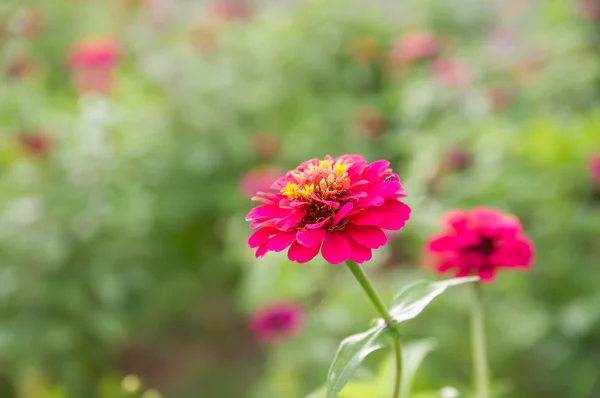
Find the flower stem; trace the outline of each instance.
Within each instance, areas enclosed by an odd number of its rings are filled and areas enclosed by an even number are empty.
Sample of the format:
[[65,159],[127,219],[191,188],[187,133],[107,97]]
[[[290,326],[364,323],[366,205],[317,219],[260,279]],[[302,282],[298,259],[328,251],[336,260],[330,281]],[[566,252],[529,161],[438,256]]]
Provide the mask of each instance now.
[[487,359],[485,332],[484,313],[482,299],[482,295],[480,283],[473,283],[473,292],[471,314],[471,332],[472,348],[474,371],[474,377],[476,393],[476,398],[490,398],[489,379],[489,375]]
[[[385,322],[388,327],[394,327],[394,321],[385,306],[383,302],[367,278],[367,277],[360,265],[352,261],[348,260],[346,263],[350,271],[361,286]],[[394,388],[392,398],[399,398],[402,372],[402,354],[400,340],[399,336],[394,329],[393,337],[394,335],[393,344],[395,358],[396,376],[395,374]]]

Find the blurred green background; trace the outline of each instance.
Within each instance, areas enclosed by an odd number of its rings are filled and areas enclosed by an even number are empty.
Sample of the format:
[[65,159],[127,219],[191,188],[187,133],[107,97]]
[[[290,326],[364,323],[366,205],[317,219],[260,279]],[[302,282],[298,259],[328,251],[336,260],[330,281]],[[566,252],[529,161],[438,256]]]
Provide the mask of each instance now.
[[[261,188],[278,174],[309,158],[357,152],[369,160],[388,159],[403,181],[413,213],[410,223],[364,267],[388,299],[410,280],[437,277],[419,267],[423,243],[446,210],[485,204],[519,216],[539,253],[532,273],[501,274],[496,283],[485,287],[490,357],[496,397],[533,398],[588,397],[600,373],[600,187],[591,174],[590,160],[600,149],[600,4],[592,0],[395,0],[217,1],[161,0],[1,0],[0,9],[0,398],[303,398],[321,386],[340,339],[365,329],[376,314],[344,268],[316,260],[300,266],[275,253],[257,261],[245,244],[250,231],[243,217],[252,206],[247,192]],[[416,397],[470,397],[471,369],[465,289],[455,288],[403,330],[407,340],[433,338],[438,344],[425,360],[415,380]],[[272,347],[259,344],[247,329],[248,319],[259,307],[290,299],[305,308],[307,318],[300,336]],[[76,81],[87,76],[68,62],[72,45],[90,37],[112,39],[120,55],[114,64],[99,68],[113,84],[103,93],[83,92]],[[380,354],[356,378],[370,377],[384,359]],[[414,40],[415,32],[436,42]]]

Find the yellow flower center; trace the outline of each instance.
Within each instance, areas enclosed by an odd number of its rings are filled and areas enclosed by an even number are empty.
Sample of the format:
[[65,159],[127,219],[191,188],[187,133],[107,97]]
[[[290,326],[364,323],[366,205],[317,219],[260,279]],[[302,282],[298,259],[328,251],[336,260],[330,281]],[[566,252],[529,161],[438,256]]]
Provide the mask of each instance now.
[[281,193],[291,200],[300,200],[311,201],[312,197],[311,193],[324,200],[338,197],[342,193],[346,192],[350,185],[350,181],[347,171],[350,165],[341,160],[334,161],[332,160],[320,160],[318,164],[310,164],[306,170],[292,172],[292,176],[296,179],[296,183],[290,182],[281,190]]

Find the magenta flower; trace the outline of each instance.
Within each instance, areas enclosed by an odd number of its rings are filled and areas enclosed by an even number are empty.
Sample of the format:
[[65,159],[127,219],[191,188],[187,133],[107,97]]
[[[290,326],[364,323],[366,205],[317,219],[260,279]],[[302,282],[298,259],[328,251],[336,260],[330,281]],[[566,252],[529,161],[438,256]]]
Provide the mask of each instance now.
[[260,166],[262,167],[257,167],[250,170],[240,179],[240,189],[250,200],[258,191],[265,191],[269,189],[273,183],[275,181],[282,175],[283,171],[278,168],[269,166]]
[[372,251],[386,244],[387,238],[383,230],[400,230],[410,217],[410,208],[398,199],[405,197],[398,175],[391,172],[388,161],[380,160],[370,164],[362,157],[357,155],[344,155],[336,158],[326,156],[324,160],[313,159],[305,162],[276,181],[268,192],[261,192],[251,199],[264,203],[252,209],[245,218],[251,222],[250,227],[257,230],[248,239],[249,248],[256,248],[256,257],[261,257],[269,251],[279,252],[289,248],[288,259],[302,263],[310,261],[320,252],[325,260],[334,265],[350,259],[360,264],[371,259]]
[[428,31],[416,31],[405,34],[398,38],[394,44],[392,51],[392,58],[395,62],[400,63],[412,62],[433,57],[438,53],[439,47],[438,40],[435,34]]
[[520,221],[514,216],[505,214],[493,208],[478,207],[470,211],[458,210],[448,212],[443,221],[444,231],[440,234],[432,237],[427,243],[425,265],[433,268],[440,273],[452,272],[457,277],[472,275],[478,275],[482,282],[490,282],[494,280],[498,268],[516,269],[515,268],[527,269],[531,268],[534,256],[533,244],[523,231]]
[[69,66],[73,74],[74,83],[78,92],[82,93],[91,92],[96,92],[107,93],[112,91],[115,78],[115,68],[120,56],[119,50],[117,45],[114,41],[107,39],[100,38],[83,40],[74,44],[69,52],[68,58]]
[[593,180],[600,189],[600,153],[599,153],[594,156],[593,157],[590,163],[590,173]]
[[301,307],[293,303],[284,302],[269,305],[260,309],[252,314],[249,326],[251,331],[257,340],[265,344],[272,344],[287,340],[296,335],[300,332],[304,322],[304,312]]

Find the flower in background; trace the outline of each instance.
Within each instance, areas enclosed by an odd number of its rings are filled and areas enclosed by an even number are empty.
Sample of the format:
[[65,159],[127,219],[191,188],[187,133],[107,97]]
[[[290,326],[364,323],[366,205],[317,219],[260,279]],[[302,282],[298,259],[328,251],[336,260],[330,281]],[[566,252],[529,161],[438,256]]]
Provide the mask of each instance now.
[[439,49],[439,45],[437,36],[431,32],[427,31],[415,31],[413,32],[407,33],[397,39],[393,46],[391,54],[393,60],[398,63],[406,63],[431,58],[437,55]]
[[250,329],[257,341],[266,344],[273,344],[288,340],[296,335],[301,331],[304,321],[304,310],[299,306],[290,302],[284,302],[280,303],[274,303],[259,309],[252,314],[249,325]]
[[600,153],[599,153],[594,156],[593,156],[591,161],[590,164],[590,173],[593,180],[600,189]]
[[585,17],[589,19],[596,20],[600,20],[600,0],[580,0],[581,7]]
[[288,259],[302,263],[312,260],[319,252],[328,263],[337,264],[350,259],[358,263],[371,260],[372,251],[386,244],[388,239],[383,230],[400,230],[409,218],[411,209],[398,199],[405,197],[398,175],[391,172],[388,161],[380,160],[370,164],[362,157],[357,155],[344,155],[336,158],[326,156],[324,160],[314,159],[304,162],[275,182],[269,191],[259,193],[251,199],[264,203],[250,211],[246,217],[255,231],[248,240],[249,248],[256,248],[256,256],[261,257],[269,251],[279,252],[289,248]]
[[468,169],[471,165],[473,161],[473,155],[471,151],[465,147],[455,147],[448,150],[446,154],[445,162],[451,171],[463,171]]
[[19,56],[10,60],[7,65],[5,71],[6,76],[10,78],[17,79],[25,78],[31,74],[35,69],[35,65],[31,58],[24,56]]
[[250,10],[246,0],[215,0],[210,4],[209,10],[214,17],[227,21],[240,20],[248,19],[250,15]]
[[274,134],[267,132],[260,132],[254,134],[252,138],[253,150],[254,153],[257,158],[263,161],[269,161],[274,159],[280,152],[281,145],[281,141],[279,137]]
[[37,156],[44,156],[48,155],[51,149],[52,145],[50,138],[46,135],[41,133],[37,133],[33,134],[24,134],[20,135],[18,139],[21,147],[26,153]]
[[456,59],[446,58],[436,59],[433,65],[433,72],[436,79],[446,86],[457,87],[463,87],[469,84],[472,80],[472,72],[468,65],[461,61]]
[[240,180],[240,188],[246,197],[251,198],[259,191],[268,191],[273,184],[283,173],[282,169],[270,166],[261,166],[249,170]]
[[359,129],[365,136],[370,137],[376,137],[381,135],[385,133],[389,126],[388,120],[386,118],[380,111],[368,109],[361,112],[358,117],[358,125]]
[[493,281],[499,268],[514,269],[527,269],[531,268],[534,256],[533,244],[523,231],[520,221],[514,216],[502,213],[496,209],[480,207],[470,211],[460,210],[451,211],[444,217],[443,222],[444,231],[440,234],[432,237],[427,244],[426,249],[425,266],[434,268],[440,274],[450,272],[458,277],[472,275],[478,275],[483,283]]
[[35,37],[39,35],[42,29],[43,21],[43,16],[38,10],[34,9],[27,9],[22,15],[19,21],[17,27],[17,34],[30,38]]
[[68,57],[69,66],[73,74],[74,81],[77,91],[81,93],[94,92],[98,92],[106,94],[112,91],[116,75],[116,65],[120,57],[119,49],[117,45],[113,40],[106,38],[96,38],[79,41],[71,47]]
[[375,38],[368,36],[362,36],[355,39],[352,45],[352,55],[354,59],[360,62],[370,64],[377,60],[380,52],[380,47],[379,43]]

